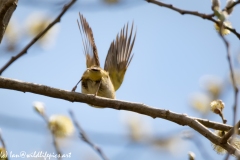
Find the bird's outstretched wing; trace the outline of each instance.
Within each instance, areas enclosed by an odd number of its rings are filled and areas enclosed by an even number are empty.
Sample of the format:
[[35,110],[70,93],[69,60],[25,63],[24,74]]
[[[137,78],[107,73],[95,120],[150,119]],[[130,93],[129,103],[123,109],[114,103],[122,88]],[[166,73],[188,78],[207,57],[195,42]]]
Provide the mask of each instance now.
[[100,68],[99,56],[98,58],[97,48],[95,44],[94,38],[93,35],[92,30],[85,18],[79,12],[80,22],[77,20],[79,28],[81,35],[84,48],[84,53],[86,57],[86,64],[87,68],[90,68],[92,66],[99,66]]
[[109,49],[105,62],[104,70],[108,71],[112,82],[116,92],[116,90],[118,90],[122,83],[124,78],[125,73],[131,61],[133,56],[131,53],[134,45],[136,35],[136,31],[132,40],[133,24],[132,25],[130,33],[130,35],[128,35],[128,24],[125,26],[124,26],[120,33],[120,34],[117,35],[115,41],[112,42]]

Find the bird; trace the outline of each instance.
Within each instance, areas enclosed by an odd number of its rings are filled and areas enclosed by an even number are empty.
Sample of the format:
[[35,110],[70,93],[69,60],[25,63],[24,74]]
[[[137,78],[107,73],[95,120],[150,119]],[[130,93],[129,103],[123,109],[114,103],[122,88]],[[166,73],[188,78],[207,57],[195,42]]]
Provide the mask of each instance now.
[[[130,34],[128,34],[128,23],[121,29],[120,33],[117,34],[116,39],[111,42],[105,61],[104,68],[101,68],[100,65],[97,48],[95,43],[93,34],[92,30],[87,21],[82,14],[79,13],[80,23],[77,19],[77,21],[81,36],[83,45],[83,49],[86,59],[86,65],[87,69],[86,69],[78,83],[73,87],[72,91],[76,90],[78,84],[81,82],[81,92],[85,94],[93,94],[97,96],[113,99],[117,98],[116,97],[115,92],[119,89],[124,79],[125,74],[128,68],[133,57],[132,51],[136,37],[136,30],[133,37],[133,28],[134,24],[132,22],[132,28],[131,26]],[[98,108],[105,108],[103,107],[89,105]]]

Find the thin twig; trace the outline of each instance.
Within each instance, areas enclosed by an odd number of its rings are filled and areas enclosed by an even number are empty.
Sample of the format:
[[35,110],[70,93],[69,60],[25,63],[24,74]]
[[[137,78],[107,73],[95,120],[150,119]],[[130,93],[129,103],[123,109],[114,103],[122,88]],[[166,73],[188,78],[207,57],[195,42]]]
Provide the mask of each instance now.
[[52,136],[53,140],[53,144],[55,149],[57,153],[57,156],[58,160],[61,160],[62,158],[61,154],[62,156],[62,154],[60,150],[59,145],[58,145],[56,136],[54,135],[54,131],[51,131]]
[[186,134],[188,135],[183,137],[185,138],[183,139],[191,140],[195,145],[198,149],[203,159],[208,160],[212,160],[211,156],[209,155],[208,150],[207,151],[203,144],[201,139],[198,137],[199,135],[200,134],[196,135],[195,133],[191,132]]
[[[58,160],[59,160],[63,159],[61,157],[62,154],[59,147],[57,143],[57,141],[56,137],[54,133],[54,130],[52,130],[49,128],[50,131],[52,135],[53,143],[55,149],[57,153],[57,156]],[[47,124],[49,123],[49,119],[47,115],[45,113],[41,113],[41,115],[39,112],[39,114]]]
[[160,1],[152,0],[145,0],[148,2],[158,5],[162,7],[168,8],[177,12],[183,15],[186,14],[192,15],[200,17],[204,19],[207,19],[212,20],[213,15],[211,14],[203,14],[196,11],[191,11],[185,10],[175,7],[171,4],[166,4]]
[[[227,58],[229,66],[231,77],[232,83],[234,90],[234,98],[233,113],[233,127],[236,123],[237,119],[237,114],[238,98],[238,89],[234,73],[233,68],[233,66],[231,60],[231,55],[230,50],[229,43],[226,39],[222,34],[223,25],[221,25],[220,28],[219,34],[223,41],[226,47],[227,53]],[[235,130],[234,133],[236,133]]]
[[[196,11],[193,11],[183,10],[173,6],[172,4],[166,4],[162,2],[154,0],[146,0],[147,2],[155,4],[159,6],[167,8],[175,11],[183,15],[185,14],[192,15],[203,18],[204,19],[211,21],[215,23],[219,23],[218,21],[213,18],[213,14],[206,14],[200,13]],[[240,38],[240,33],[237,32],[236,29],[230,28],[226,26],[224,26],[225,28],[229,30],[238,37],[239,40]]]
[[51,28],[57,23],[60,22],[61,18],[64,14],[77,0],[72,0],[72,1],[65,5],[63,8],[62,12],[57,16],[55,20],[48,25],[44,30],[34,37],[30,43],[21,51],[17,55],[12,57],[0,70],[0,75],[14,62],[19,58],[25,54],[26,52],[27,54],[28,49],[40,38]]
[[2,145],[2,147],[0,147],[4,149],[1,149],[1,151],[0,155],[0,159],[9,159],[7,152],[6,146],[2,136],[2,131],[0,128],[0,141]]
[[235,1],[234,3],[231,3],[233,4],[229,6],[222,10],[228,10],[232,8],[238,4],[240,3],[240,0],[237,0],[239,1]]
[[201,138],[195,137],[193,140],[193,142],[198,149],[203,159],[208,160],[213,160],[209,153],[209,150],[205,147],[200,139]]
[[[205,126],[209,128],[211,128],[215,130],[229,131],[233,127],[225,124],[224,125],[221,123],[211,121],[204,119],[197,118],[193,117],[190,118],[193,118],[201,123]],[[240,130],[239,128],[238,133],[240,136]]]
[[72,119],[76,128],[77,128],[83,141],[84,141],[88,144],[101,156],[103,160],[108,160],[108,159],[100,147],[99,147],[92,142],[91,141],[88,137],[87,135],[80,125],[77,121],[72,111],[70,110],[69,112]]
[[[83,94],[59,89],[43,85],[39,85],[34,83],[23,82],[6,78],[0,77],[0,88],[4,88],[9,89],[25,92],[29,92],[33,93],[47,96],[55,98],[64,99],[73,102],[81,102],[86,103],[92,105],[119,110],[123,110],[135,112],[141,114],[155,118],[160,118],[165,119],[171,121],[180,125],[186,125],[192,128],[211,141],[211,142],[220,146],[229,152],[230,154],[234,154],[236,157],[240,156],[240,151],[231,145],[227,143],[225,144],[221,144],[221,138],[213,133],[195,118],[188,116],[185,114],[180,114],[172,112],[167,110],[156,108],[139,103],[129,102],[112,99],[105,98],[92,95]],[[223,125],[225,124],[220,124]]]
[[41,114],[40,114],[44,121],[48,124],[49,120],[48,116],[44,113],[43,113]]
[[6,150],[6,146],[4,141],[2,137],[2,132],[0,128],[0,142],[2,143],[2,147]]
[[228,160],[230,156],[230,154],[226,154],[226,155],[224,159],[224,160]]
[[3,0],[5,1],[0,1],[0,43],[1,43],[3,36],[10,20],[12,15],[15,10],[17,6],[18,0]]
[[227,132],[228,133],[224,135],[221,140],[221,143],[227,143],[228,139],[234,134],[234,130],[237,129],[239,129],[240,125],[240,121],[238,121],[238,122],[232,129]]
[[[221,139],[221,143],[225,143],[226,144],[228,140],[232,135],[236,133],[236,131],[238,124],[235,125],[237,126],[234,126],[236,122],[237,113],[238,97],[237,99],[238,91],[238,90],[234,74],[233,67],[231,60],[230,47],[229,43],[226,39],[222,33],[222,32],[224,28],[223,21],[222,23],[221,21],[220,26],[219,34],[224,43],[226,47],[227,53],[227,58],[229,66],[231,77],[232,83],[234,90],[234,97],[233,114],[233,125],[234,127]],[[229,158],[230,153],[227,153],[227,157],[226,155],[225,160],[228,160]]]

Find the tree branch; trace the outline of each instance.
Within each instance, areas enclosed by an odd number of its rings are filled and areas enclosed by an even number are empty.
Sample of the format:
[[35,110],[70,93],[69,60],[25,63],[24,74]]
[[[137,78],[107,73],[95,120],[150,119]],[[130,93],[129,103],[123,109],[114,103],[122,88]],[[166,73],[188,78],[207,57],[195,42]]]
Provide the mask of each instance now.
[[12,15],[15,10],[17,6],[18,0],[1,0],[0,3],[0,43],[1,43],[3,36],[10,20]]
[[[200,13],[196,11],[193,11],[183,10],[173,6],[172,4],[166,4],[162,2],[154,0],[146,0],[147,2],[155,4],[159,6],[167,8],[175,11],[183,15],[186,14],[195,16],[200,17],[207,20],[211,21],[215,23],[220,23],[212,17],[215,15],[211,14],[206,14]],[[238,37],[239,40],[240,38],[240,33],[237,32],[236,29],[227,27],[228,26],[224,26],[225,28],[229,30]]]
[[[63,159],[61,158],[62,154],[60,150],[59,146],[57,142],[57,138],[56,138],[53,130],[52,130],[48,127],[49,131],[50,131],[52,136],[53,142],[54,147],[57,154],[57,159],[59,160]],[[46,123],[48,126],[49,123],[49,118],[45,113],[39,114],[41,113],[38,113],[43,119]]]
[[37,84],[19,81],[6,78],[0,77],[0,88],[15,90],[25,92],[29,92],[33,93],[61,99],[67,100],[71,102],[80,102],[87,103],[92,105],[110,108],[119,110],[123,110],[130,111],[146,115],[155,118],[160,118],[165,119],[171,121],[180,125],[187,125],[195,130],[204,136],[212,142],[220,146],[226,150],[231,154],[233,154],[238,157],[240,155],[240,151],[235,148],[227,143],[221,144],[221,138],[215,135],[195,118],[188,116],[185,114],[180,114],[172,112],[168,110],[160,109],[151,107],[143,104],[123,101],[104,98],[100,97],[96,97],[92,95],[88,95],[69,91],[64,90]]
[[2,133],[1,132],[2,132],[0,128],[0,141],[2,143],[2,147],[6,150],[6,146],[2,136]]
[[238,130],[240,126],[240,121],[238,121],[238,123],[232,128],[230,128],[232,129],[228,131],[228,133],[223,136],[221,140],[221,143],[226,143],[230,137],[234,134],[234,130],[237,129]]
[[[223,23],[221,23],[221,27],[219,33],[219,34],[223,41],[226,47],[227,53],[227,58],[229,66],[229,68],[231,76],[232,83],[234,90],[234,98],[233,113],[233,127],[236,124],[237,120],[237,114],[238,98],[238,90],[239,92],[237,85],[233,69],[233,66],[231,60],[231,55],[230,50],[229,43],[223,35],[222,36]],[[234,133],[236,133],[235,130]]]
[[203,159],[208,160],[212,160],[213,158],[209,155],[208,151],[204,146],[204,144],[203,144],[201,139],[198,137],[201,135],[197,134],[197,135],[193,132],[189,132],[189,130],[187,134],[185,134],[187,135],[182,138],[192,141],[194,144],[198,149]]
[[224,10],[228,10],[232,8],[238,4],[240,3],[240,0],[237,0],[239,1],[235,1],[234,3],[231,3],[233,4],[229,6],[224,9]]
[[92,142],[91,141],[88,137],[87,135],[80,125],[77,121],[72,111],[70,110],[69,112],[71,117],[73,121],[75,126],[79,132],[80,135],[83,141],[84,141],[88,144],[100,155],[103,160],[108,160],[108,159],[100,147],[99,147]]
[[[209,128],[211,128],[217,130],[228,131],[232,129],[233,128],[232,126],[220,123],[211,121],[204,119],[202,119],[194,117],[189,117],[192,118],[200,122],[201,123],[205,126]],[[238,134],[240,134],[240,128],[238,131]]]
[[173,6],[172,4],[166,4],[162,2],[154,0],[146,0],[147,2],[155,4],[162,7],[168,8],[177,12],[183,15],[186,14],[192,15],[200,17],[204,19],[212,20],[212,17],[215,15],[211,14],[203,14],[196,11],[193,11],[183,10]]
[[25,54],[26,52],[27,54],[28,49],[39,39],[51,28],[57,23],[60,22],[61,18],[64,14],[77,0],[70,0],[72,1],[68,3],[68,4],[64,6],[62,12],[57,16],[55,20],[48,25],[44,30],[34,37],[30,43],[21,51],[17,55],[12,57],[0,70],[0,75],[14,62],[19,58]]

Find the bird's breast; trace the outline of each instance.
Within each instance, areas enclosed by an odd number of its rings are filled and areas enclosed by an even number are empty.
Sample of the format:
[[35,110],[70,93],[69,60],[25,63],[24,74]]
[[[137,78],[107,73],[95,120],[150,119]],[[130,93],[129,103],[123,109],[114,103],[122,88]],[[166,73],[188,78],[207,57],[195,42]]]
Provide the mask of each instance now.
[[97,92],[97,96],[105,97],[108,98],[115,99],[115,91],[112,83],[110,79],[110,77],[107,77],[103,78],[99,81],[95,81],[88,79],[84,79],[81,84],[82,86],[82,93],[87,94],[96,94]]

